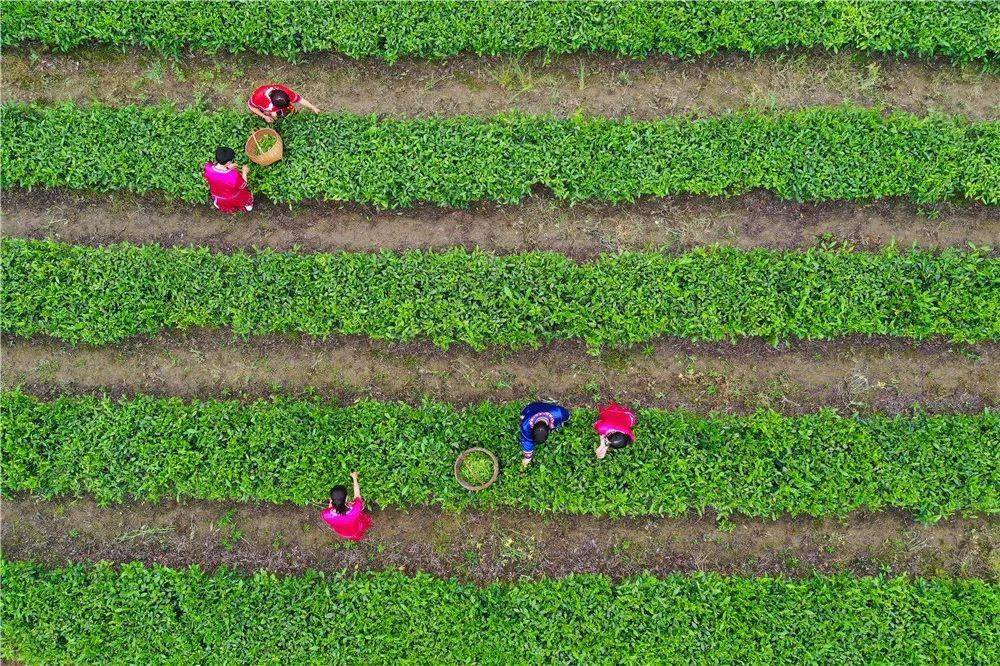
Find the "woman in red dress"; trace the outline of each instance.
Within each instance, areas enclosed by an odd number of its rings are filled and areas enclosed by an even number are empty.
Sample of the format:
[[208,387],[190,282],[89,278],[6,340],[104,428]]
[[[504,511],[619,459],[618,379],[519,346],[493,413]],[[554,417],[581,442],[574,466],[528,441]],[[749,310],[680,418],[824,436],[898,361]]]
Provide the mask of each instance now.
[[594,423],[594,428],[600,436],[600,442],[595,451],[597,459],[603,459],[610,449],[621,449],[635,440],[633,429],[636,423],[636,417],[631,410],[614,402],[608,405],[599,409],[599,416],[598,421]]
[[208,183],[215,207],[226,213],[231,213],[238,210],[251,211],[253,207],[253,197],[247,188],[247,177],[249,166],[244,166],[241,170],[235,162],[235,154],[233,150],[227,147],[219,147],[216,151],[214,163],[210,162],[204,166],[204,177]]
[[259,87],[254,91],[248,100],[248,106],[249,110],[269,123],[273,123],[277,119],[295,112],[295,104],[300,104],[317,114],[320,110],[293,90],[281,84],[268,84]]
[[327,508],[323,513],[323,518],[330,528],[340,536],[353,541],[360,541],[371,526],[371,517],[364,511],[365,505],[360,493],[358,474],[356,471],[350,474],[353,482],[354,498],[349,506],[346,501],[347,491],[344,486],[336,486],[331,489],[331,498]]

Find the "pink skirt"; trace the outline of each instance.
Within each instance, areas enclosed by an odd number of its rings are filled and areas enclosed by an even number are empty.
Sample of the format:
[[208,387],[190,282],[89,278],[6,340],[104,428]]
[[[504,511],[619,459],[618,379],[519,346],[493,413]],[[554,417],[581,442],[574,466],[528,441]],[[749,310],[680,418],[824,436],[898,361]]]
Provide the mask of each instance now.
[[225,213],[232,213],[241,210],[248,210],[253,205],[253,196],[247,189],[242,189],[234,196],[227,198],[221,198],[213,196],[213,201],[216,208]]

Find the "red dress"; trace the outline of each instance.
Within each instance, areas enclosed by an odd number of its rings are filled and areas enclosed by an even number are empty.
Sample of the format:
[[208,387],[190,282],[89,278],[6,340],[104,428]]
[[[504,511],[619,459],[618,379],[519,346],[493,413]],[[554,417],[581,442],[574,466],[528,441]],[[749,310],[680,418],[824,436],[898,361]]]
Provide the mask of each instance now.
[[634,441],[633,427],[635,426],[636,420],[634,413],[629,409],[615,403],[612,403],[605,407],[599,409],[599,419],[594,423],[594,428],[600,435],[605,436],[615,432],[620,432],[626,435],[630,441]]
[[[294,104],[301,100],[301,96],[286,86],[279,84],[268,84],[257,88],[252,94],[248,100],[248,107],[251,109],[256,109],[263,112],[272,113],[277,113],[280,115],[285,115],[295,112]],[[268,94],[274,90],[280,90],[286,93],[289,99],[290,105],[282,110],[277,109],[273,104]]]
[[323,513],[323,518],[333,531],[342,537],[355,541],[360,541],[371,526],[371,517],[364,510],[364,500],[357,496],[346,513],[341,514],[332,508],[327,508]]
[[206,163],[204,170],[204,177],[208,183],[215,207],[226,213],[231,213],[240,210],[251,211],[254,198],[247,188],[247,184],[239,169],[234,168],[223,172],[216,170],[214,163]]

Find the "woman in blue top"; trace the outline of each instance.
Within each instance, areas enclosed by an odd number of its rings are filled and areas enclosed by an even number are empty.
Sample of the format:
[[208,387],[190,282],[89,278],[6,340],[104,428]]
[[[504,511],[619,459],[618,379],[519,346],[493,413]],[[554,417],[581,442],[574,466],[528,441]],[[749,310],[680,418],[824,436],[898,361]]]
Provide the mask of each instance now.
[[536,444],[545,442],[550,432],[556,429],[569,420],[571,412],[566,408],[553,403],[533,402],[524,407],[521,413],[520,438],[523,454],[522,464],[525,468],[530,464]]

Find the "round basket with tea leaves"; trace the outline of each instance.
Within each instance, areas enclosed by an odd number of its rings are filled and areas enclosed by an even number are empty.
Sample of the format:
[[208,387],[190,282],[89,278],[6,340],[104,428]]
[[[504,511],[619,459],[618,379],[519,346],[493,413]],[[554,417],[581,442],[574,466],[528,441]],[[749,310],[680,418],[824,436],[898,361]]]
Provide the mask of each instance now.
[[462,452],[456,460],[454,468],[454,475],[460,485],[470,491],[477,492],[489,487],[497,480],[499,471],[499,462],[496,456],[490,451],[481,447],[472,447]]

